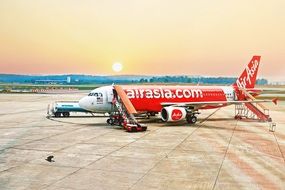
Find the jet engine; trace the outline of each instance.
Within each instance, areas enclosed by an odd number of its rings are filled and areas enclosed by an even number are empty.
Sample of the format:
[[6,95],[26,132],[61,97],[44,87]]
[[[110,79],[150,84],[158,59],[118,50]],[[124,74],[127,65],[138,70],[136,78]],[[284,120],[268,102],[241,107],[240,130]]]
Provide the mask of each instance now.
[[185,118],[187,113],[185,109],[186,108],[176,107],[168,106],[170,107],[166,107],[162,108],[161,113],[162,120],[166,122],[171,121],[179,121]]

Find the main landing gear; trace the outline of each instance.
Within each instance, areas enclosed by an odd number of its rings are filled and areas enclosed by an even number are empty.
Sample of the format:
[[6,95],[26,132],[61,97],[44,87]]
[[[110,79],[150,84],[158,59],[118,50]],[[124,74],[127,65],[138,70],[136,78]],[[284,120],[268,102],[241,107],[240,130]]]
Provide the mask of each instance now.
[[201,113],[197,111],[189,111],[186,116],[186,121],[190,124],[195,124],[197,121],[197,116],[195,116]]
[[195,124],[197,121],[197,117],[196,116],[192,114],[191,116],[190,114],[186,116],[186,121],[190,124]]

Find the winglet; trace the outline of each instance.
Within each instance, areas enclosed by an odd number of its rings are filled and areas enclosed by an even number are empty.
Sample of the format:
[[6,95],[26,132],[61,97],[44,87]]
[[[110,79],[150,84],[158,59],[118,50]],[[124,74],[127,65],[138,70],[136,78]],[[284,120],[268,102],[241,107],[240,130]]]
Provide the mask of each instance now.
[[274,98],[273,100],[272,98],[272,102],[276,105],[277,105],[278,98]]

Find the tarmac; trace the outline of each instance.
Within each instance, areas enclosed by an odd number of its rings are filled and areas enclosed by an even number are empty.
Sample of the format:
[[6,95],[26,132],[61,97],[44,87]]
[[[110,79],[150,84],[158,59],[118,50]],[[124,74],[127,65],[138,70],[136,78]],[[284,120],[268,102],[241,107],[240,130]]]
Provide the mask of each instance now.
[[[104,117],[81,117],[59,118],[46,118],[47,104],[57,100],[78,100],[84,94],[51,94],[0,94],[0,189],[6,190],[39,189],[47,190],[124,189],[138,190],[145,189],[266,189],[285,189],[285,106],[284,102],[277,106],[269,104],[271,117],[277,125],[275,133],[269,131],[268,123],[253,121],[240,121],[234,120],[234,107],[230,106],[217,110],[202,110],[197,125],[190,126],[184,121],[177,123],[162,123],[157,118],[140,120],[148,125],[147,132],[128,133],[118,127],[108,126]],[[54,155],[54,162],[49,162],[45,160],[50,155]]]

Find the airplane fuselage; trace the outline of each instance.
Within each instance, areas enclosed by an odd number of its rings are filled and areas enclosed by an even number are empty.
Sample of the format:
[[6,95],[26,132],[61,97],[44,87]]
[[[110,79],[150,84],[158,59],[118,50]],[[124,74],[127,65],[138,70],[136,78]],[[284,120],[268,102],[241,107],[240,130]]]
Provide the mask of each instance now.
[[[173,104],[177,103],[192,102],[219,102],[232,101],[236,99],[234,88],[231,86],[184,86],[152,85],[139,85],[135,86],[131,85],[126,85],[122,87],[135,109],[139,112],[160,112],[163,107],[163,104],[168,103]],[[94,90],[87,96],[80,100],[80,104],[84,107],[91,111],[98,112],[112,112],[112,102],[114,95],[113,86],[103,86],[105,87],[100,87]],[[208,105],[198,109],[208,109],[215,108],[228,105],[223,103],[224,104],[212,106]]]
[[[218,86],[149,86],[146,85],[142,86],[122,86],[125,92],[137,111],[160,112],[163,107],[163,103],[174,103],[195,102],[222,101],[233,100],[235,99],[234,90],[232,87]],[[218,106],[212,107],[213,106],[208,106],[203,109],[211,108],[215,108]]]

